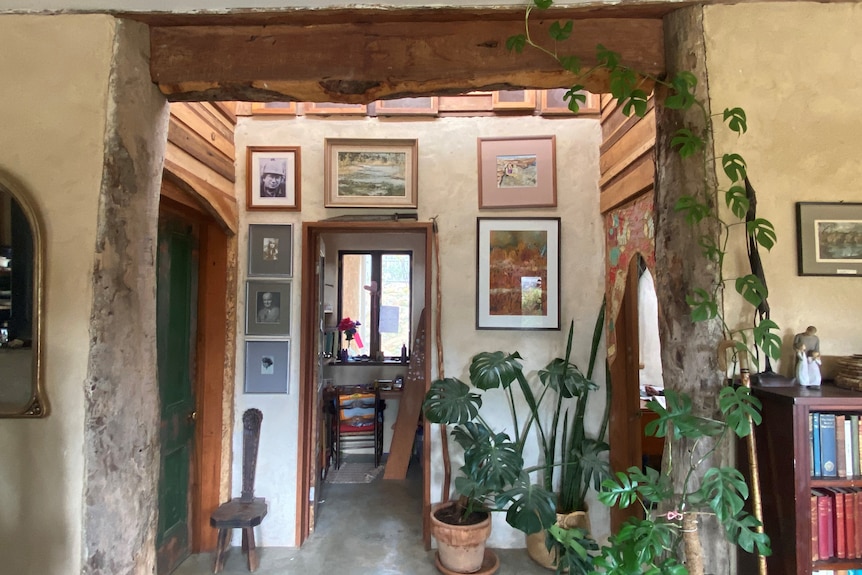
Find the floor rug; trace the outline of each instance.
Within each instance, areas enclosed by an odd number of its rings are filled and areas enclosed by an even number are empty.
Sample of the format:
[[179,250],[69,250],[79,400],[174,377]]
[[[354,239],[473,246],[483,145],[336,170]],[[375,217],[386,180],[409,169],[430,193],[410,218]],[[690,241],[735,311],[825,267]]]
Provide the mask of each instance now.
[[375,480],[383,469],[384,466],[374,467],[373,462],[344,462],[338,470],[331,470],[326,479],[327,483],[342,484],[354,484],[369,483]]

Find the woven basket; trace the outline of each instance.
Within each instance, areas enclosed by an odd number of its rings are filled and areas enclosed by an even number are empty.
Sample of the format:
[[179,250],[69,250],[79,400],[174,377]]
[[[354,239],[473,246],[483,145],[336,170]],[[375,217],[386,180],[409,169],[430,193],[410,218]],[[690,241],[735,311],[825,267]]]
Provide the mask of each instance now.
[[844,357],[838,359],[839,371],[835,378],[835,382],[836,386],[857,391],[862,391],[862,355],[858,354]]

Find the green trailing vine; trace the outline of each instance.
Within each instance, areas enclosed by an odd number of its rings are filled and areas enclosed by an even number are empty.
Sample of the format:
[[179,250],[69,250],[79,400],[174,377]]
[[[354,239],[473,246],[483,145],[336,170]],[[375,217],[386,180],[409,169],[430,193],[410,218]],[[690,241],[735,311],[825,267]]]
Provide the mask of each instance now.
[[[733,369],[756,365],[761,350],[769,360],[780,357],[779,327],[768,316],[768,291],[759,262],[758,247],[770,251],[778,239],[772,222],[755,216],[756,199],[742,155],[730,152],[714,158],[707,147],[718,123],[739,137],[748,131],[746,112],[737,106],[714,115],[696,94],[697,78],[685,70],[668,79],[641,73],[625,65],[618,53],[598,44],[595,64],[585,69],[579,57],[558,53],[556,43],[566,41],[573,32],[573,21],[553,21],[546,30],[552,43],[550,48],[532,38],[529,25],[532,11],[550,9],[554,0],[535,0],[526,8],[524,33],[507,38],[507,50],[521,52],[528,47],[545,53],[576,78],[564,96],[570,111],[577,112],[586,101],[584,80],[597,72],[607,76],[609,92],[626,115],[646,116],[651,91],[667,109],[699,112],[703,126],[686,125],[674,132],[669,145],[682,158],[701,162],[702,186],[679,198],[673,209],[698,233],[697,242],[704,257],[715,265],[716,277],[708,286],[695,288],[686,298],[693,322],[718,321],[733,356]],[[705,514],[715,515],[729,541],[747,551],[769,556],[772,549],[759,521],[743,508],[750,492],[743,474],[733,467],[707,468],[705,464],[725,439],[749,436],[760,421],[760,404],[747,387],[724,386],[717,397],[722,420],[695,415],[690,396],[667,389],[665,407],[653,399],[647,406],[659,416],[646,427],[646,434],[689,442],[684,461],[674,461],[668,448],[662,470],[633,467],[604,482],[598,496],[604,505],[625,507],[640,505],[644,519],[631,518],[600,549],[583,530],[550,529],[550,535],[561,556],[557,572],[586,573],[672,575],[704,572],[689,551],[699,547],[697,516]],[[752,271],[738,277],[725,277],[725,261],[735,230],[743,230]],[[733,291],[756,310],[750,325],[731,326],[725,315],[725,295]],[[711,178],[719,168],[729,182],[723,188]],[[672,478],[681,478],[682,491],[675,494]],[[722,203],[732,218],[724,219]],[[701,442],[706,446],[703,454],[698,455]]]

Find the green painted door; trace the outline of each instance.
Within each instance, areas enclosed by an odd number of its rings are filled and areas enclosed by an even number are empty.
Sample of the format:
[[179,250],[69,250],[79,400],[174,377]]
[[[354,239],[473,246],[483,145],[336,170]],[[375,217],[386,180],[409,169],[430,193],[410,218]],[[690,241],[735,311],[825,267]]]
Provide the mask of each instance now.
[[157,571],[159,575],[170,574],[190,552],[190,493],[195,417],[195,403],[192,384],[195,370],[195,344],[197,316],[197,279],[198,259],[196,229],[190,224],[174,216],[161,216],[159,222],[157,296],[157,337],[158,371],[161,406],[161,466],[159,484],[159,516],[157,537],[158,557]]

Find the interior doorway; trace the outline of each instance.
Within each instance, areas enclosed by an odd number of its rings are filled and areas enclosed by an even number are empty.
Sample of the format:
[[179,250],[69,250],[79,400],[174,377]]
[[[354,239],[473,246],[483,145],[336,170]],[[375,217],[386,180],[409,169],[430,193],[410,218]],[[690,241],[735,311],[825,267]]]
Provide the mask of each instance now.
[[[332,354],[327,352],[327,326],[331,327],[334,322],[326,317],[339,309],[331,299],[337,291],[328,261],[337,259],[337,238],[345,236],[354,236],[353,245],[386,246],[386,238],[401,239],[400,243],[413,243],[417,247],[413,252],[413,308],[419,312],[431,309],[432,243],[432,223],[390,221],[375,222],[327,222],[305,223],[303,227],[302,262],[302,296],[300,362],[299,478],[297,496],[297,546],[301,545],[314,529],[317,504],[321,493],[323,472],[327,464],[324,418],[324,388],[333,378],[324,376],[333,361]],[[422,516],[415,519],[423,524],[423,541],[430,546],[430,532],[427,525],[430,506],[428,448],[422,450]],[[338,365],[336,377],[348,382],[368,376],[357,373],[369,367],[386,367],[347,363]],[[411,354],[421,353],[427,358],[430,354],[430,338],[424,338],[422,350],[411,349]],[[426,361],[424,365],[422,396],[430,381],[430,365]],[[417,329],[415,319],[426,314],[412,313],[413,330]],[[406,410],[402,400],[398,411]],[[405,242],[405,235],[415,239]]]

